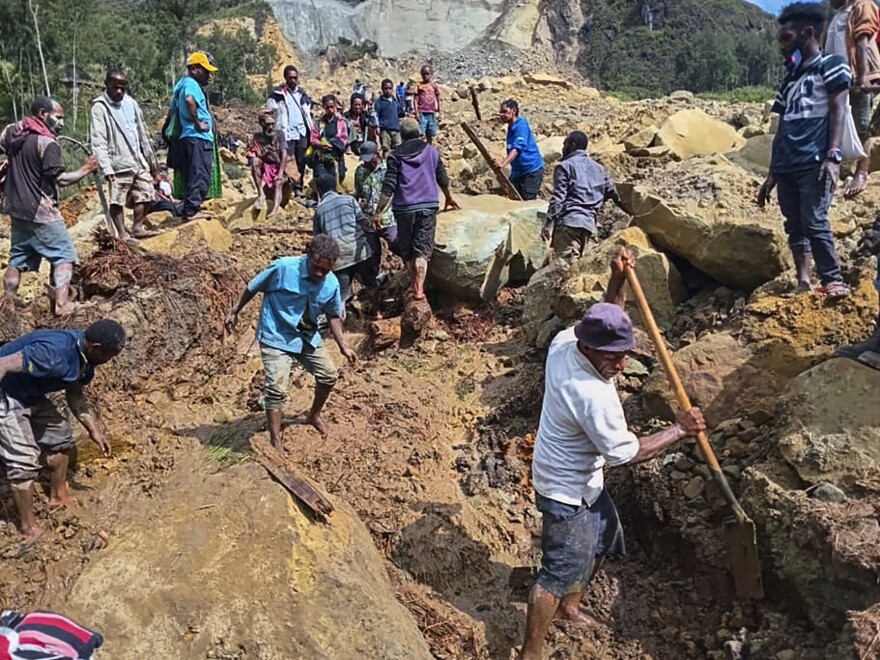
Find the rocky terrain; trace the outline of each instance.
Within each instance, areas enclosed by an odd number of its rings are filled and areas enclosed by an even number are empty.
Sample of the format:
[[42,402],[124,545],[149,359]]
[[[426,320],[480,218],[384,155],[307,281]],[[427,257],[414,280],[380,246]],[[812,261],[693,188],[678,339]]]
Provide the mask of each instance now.
[[[708,102],[683,93],[627,104],[565,79],[535,70],[460,81],[440,75],[447,103],[438,142],[464,210],[441,215],[429,295],[436,317],[413,345],[377,344],[369,326],[353,313],[346,328],[362,359],[346,369],[327,409],[330,433],[325,439],[300,423],[311,396],[311,378],[297,373],[286,412],[291,465],[314,481],[337,508],[326,524],[315,519],[253,461],[253,448],[267,438],[257,400],[263,373],[254,340],[257,306],[248,307],[237,335],[224,335],[221,322],[245,281],[276,256],[301,253],[310,233],[310,211],[296,204],[271,224],[253,208],[254,192],[238,154],[225,153],[225,196],[209,204],[214,220],[180,228],[160,217],[164,234],[135,251],[95,233],[102,223],[94,193],[85,186],[64,207],[85,264],[77,273],[77,293],[97,305],[64,323],[80,326],[104,314],[121,320],[132,339],[121,359],[100,369],[91,392],[117,451],[104,460],[83,439],[73,485],[81,506],[76,512],[51,510],[42,499],[38,516],[55,531],[50,542],[30,547],[15,536],[8,507],[0,518],[0,596],[6,608],[58,608],[105,633],[107,657],[259,660],[298,658],[507,658],[524,633],[526,590],[539,557],[540,515],[535,508],[528,470],[543,390],[543,354],[553,336],[602,296],[613,252],[622,244],[637,251],[637,270],[691,397],[707,412],[714,447],[733,486],[757,524],[766,598],[758,603],[735,599],[720,527],[728,513],[695,447],[688,442],[647,465],[609,471],[610,487],[625,519],[630,556],[604,568],[585,601],[601,625],[585,632],[557,624],[548,638],[550,658],[768,660],[876,658],[880,650],[880,454],[880,416],[872,402],[880,374],[860,363],[830,358],[835,347],[868,334],[878,309],[871,263],[851,256],[860,230],[880,209],[880,190],[874,185],[856,201],[834,200],[832,219],[853,297],[831,306],[819,294],[787,295],[792,276],[778,209],[753,206],[774,126],[762,105]],[[550,263],[538,233],[544,202],[521,204],[498,197],[496,180],[457,124],[468,120],[494,153],[502,154],[504,131],[487,119],[476,121],[467,86],[473,83],[485,118],[507,97],[518,97],[551,169],[568,130],[586,130],[591,152],[614,176],[630,216],[608,207],[602,217],[599,243],[575,264]],[[633,430],[648,433],[670,420],[674,406],[646,336],[641,341],[619,386]],[[353,79],[403,78],[402,63],[370,58],[357,64],[304,67],[303,83],[312,95],[349,89]],[[0,341],[55,321],[45,312],[41,281],[31,276],[23,289],[30,303],[22,312],[0,307]],[[243,140],[255,125],[253,107],[217,108],[223,131]],[[389,261],[388,315],[399,314],[399,264]],[[0,263],[8,248],[8,224],[0,220]]]

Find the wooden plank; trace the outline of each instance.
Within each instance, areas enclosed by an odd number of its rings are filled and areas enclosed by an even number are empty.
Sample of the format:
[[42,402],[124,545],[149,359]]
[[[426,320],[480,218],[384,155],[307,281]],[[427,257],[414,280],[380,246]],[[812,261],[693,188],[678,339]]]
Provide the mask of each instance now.
[[507,176],[502,168],[498,167],[494,164],[494,159],[485,147],[480,139],[473,130],[466,122],[462,122],[461,126],[469,138],[489,165],[493,171],[506,196],[514,200],[522,201],[522,198]]
[[289,492],[311,510],[317,517],[326,522],[334,510],[333,506],[306,478],[299,474],[281,454],[273,448],[268,446],[261,446],[253,440],[251,440],[254,457],[267,471],[278,482]]
[[481,110],[480,112],[479,102],[475,86],[471,85],[469,88],[470,95],[472,104],[475,112],[476,118],[478,121],[482,121]]

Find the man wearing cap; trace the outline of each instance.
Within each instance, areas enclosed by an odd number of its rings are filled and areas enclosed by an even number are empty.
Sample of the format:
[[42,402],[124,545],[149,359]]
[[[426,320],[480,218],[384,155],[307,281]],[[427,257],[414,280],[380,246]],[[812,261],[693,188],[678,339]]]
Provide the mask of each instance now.
[[214,164],[214,124],[205,90],[210,83],[212,76],[218,69],[211,61],[207,53],[199,51],[191,54],[187,61],[187,74],[175,85],[170,112],[177,112],[180,134],[175,146],[176,156],[173,165],[183,170],[186,188],[183,193],[183,220],[202,219],[201,207],[211,186]]
[[542,566],[529,598],[525,641],[519,655],[520,660],[541,660],[544,637],[555,616],[588,626],[594,623],[580,608],[581,597],[606,555],[624,553],[623,533],[614,503],[604,486],[603,466],[613,467],[651,460],[672,445],[705,429],[702,413],[696,407],[687,413],[679,413],[676,423],[664,431],[640,439],[629,432],[613,379],[624,370],[628,354],[635,346],[633,326],[623,309],[625,297],[625,269],[634,267],[634,256],[623,248],[614,260],[605,302],[591,306],[578,325],[560,333],[551,344],[547,358],[545,392],[532,466],[537,508],[542,514]]

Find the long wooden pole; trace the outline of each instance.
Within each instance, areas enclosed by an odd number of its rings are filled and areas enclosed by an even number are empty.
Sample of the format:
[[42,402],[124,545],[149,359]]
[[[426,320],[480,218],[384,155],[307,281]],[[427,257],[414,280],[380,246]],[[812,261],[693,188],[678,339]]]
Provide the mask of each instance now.
[[522,198],[505,173],[503,169],[495,165],[494,160],[480,139],[473,130],[466,122],[462,122],[461,126],[464,131],[493,171],[506,196],[513,200],[522,201]]

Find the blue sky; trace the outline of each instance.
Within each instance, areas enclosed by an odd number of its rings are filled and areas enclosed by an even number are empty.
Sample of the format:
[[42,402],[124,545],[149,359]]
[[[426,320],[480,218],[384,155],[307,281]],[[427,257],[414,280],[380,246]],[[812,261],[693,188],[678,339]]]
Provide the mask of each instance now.
[[773,14],[777,14],[784,5],[789,4],[792,0],[749,0],[759,6],[769,13]]

